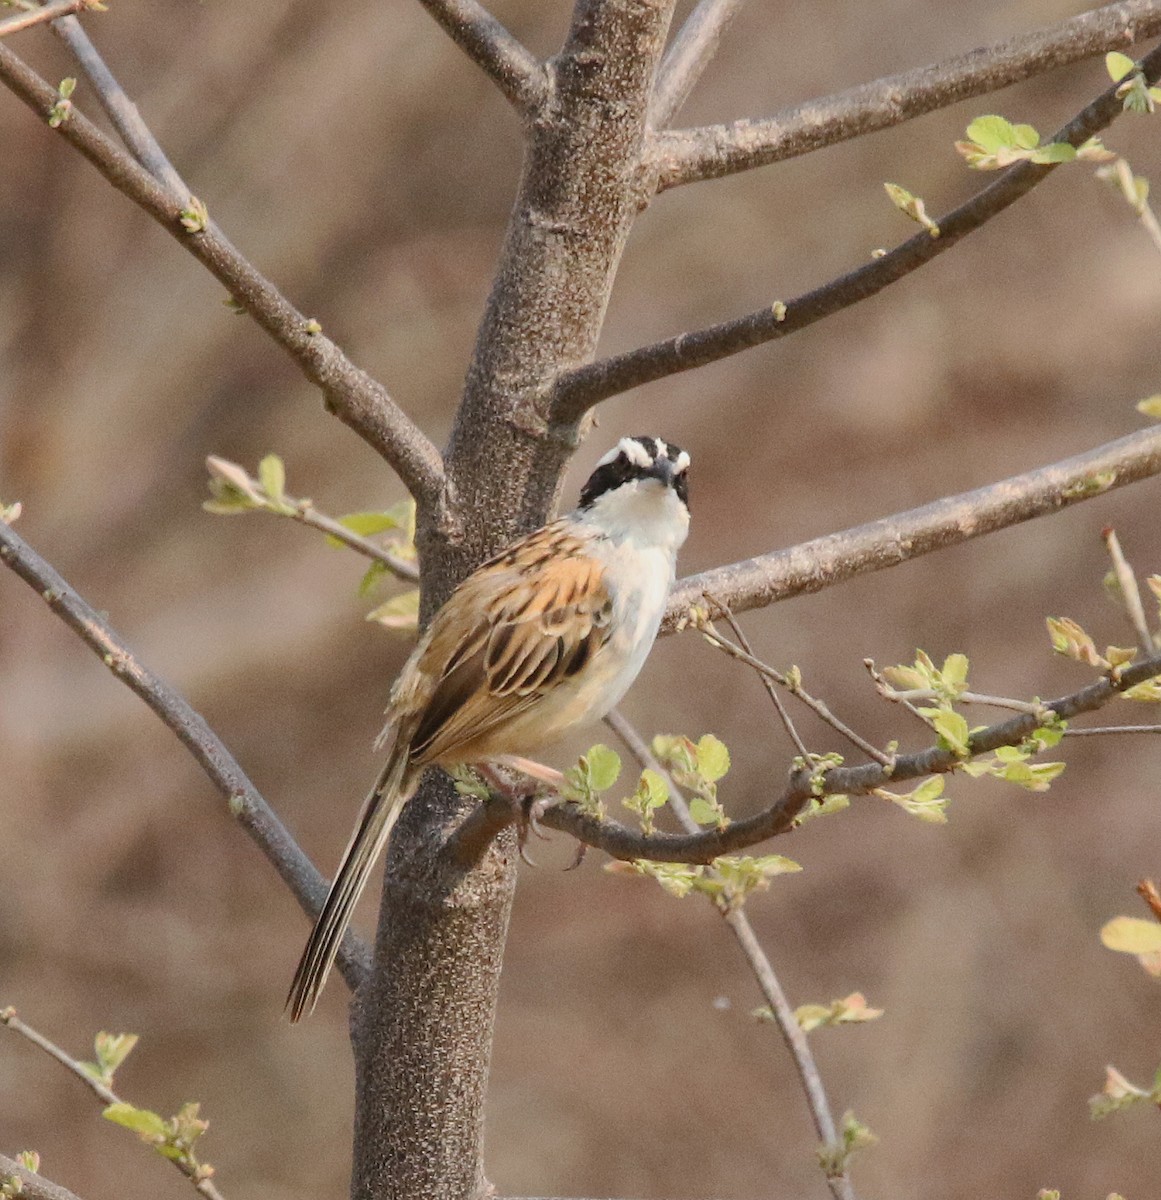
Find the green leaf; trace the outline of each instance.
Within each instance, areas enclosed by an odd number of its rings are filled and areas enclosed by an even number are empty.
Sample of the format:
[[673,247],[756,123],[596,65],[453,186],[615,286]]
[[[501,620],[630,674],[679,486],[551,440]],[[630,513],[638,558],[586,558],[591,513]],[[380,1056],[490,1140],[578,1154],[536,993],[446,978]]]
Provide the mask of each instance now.
[[1161,950],[1161,923],[1154,921],[1126,916],[1118,916],[1105,924],[1100,931],[1101,942],[1108,948],[1115,951],[1137,955],[1155,953]]
[[112,1034],[105,1032],[100,1032],[96,1035],[94,1044],[97,1061],[111,1077],[132,1051],[139,1040],[139,1036],[135,1034]]
[[1136,409],[1145,416],[1161,419],[1161,393],[1157,393],[1137,402]]
[[1105,669],[1109,668],[1109,663],[1097,652],[1094,641],[1078,623],[1069,618],[1059,618],[1047,617],[1046,622],[1054,651],[1084,664]]
[[643,793],[649,808],[656,808],[664,806],[669,801],[669,788],[666,779],[654,770],[646,768],[641,774],[638,789]]
[[969,659],[961,653],[946,656],[940,673],[946,686],[957,695],[966,687],[969,667]]
[[1154,677],[1132,687],[1121,693],[1122,699],[1139,702],[1156,703],[1161,702],[1161,678]]
[[794,820],[794,828],[813,818],[829,815],[850,807],[849,795],[837,793],[818,798],[812,798],[800,812]]
[[1016,145],[1016,137],[1014,127],[1004,118],[997,115],[986,115],[973,120],[967,128],[966,133],[968,139],[989,153],[994,153],[998,150]]
[[591,787],[597,792],[607,791],[616,783],[621,771],[621,759],[614,751],[604,744],[597,744],[590,748],[584,757],[588,767],[588,776]]
[[947,823],[946,808],[950,798],[944,796],[944,777],[936,774],[908,793],[898,794],[885,789],[875,789],[874,794],[889,800],[920,820],[935,824],[943,824]]
[[882,675],[893,686],[900,690],[924,690],[931,687],[931,680],[929,675],[921,670],[914,667],[899,665],[884,668]]
[[699,865],[676,863],[656,863],[645,860],[634,860],[631,866],[637,873],[653,878],[665,891],[679,898],[689,895],[704,872],[704,868]]
[[923,715],[929,718],[943,745],[958,757],[966,757],[969,753],[970,732],[967,722],[963,715],[951,709],[935,709],[928,708],[920,710]]
[[1122,53],[1113,51],[1106,54],[1105,59],[1106,69],[1110,78],[1114,82],[1118,82],[1126,76],[1137,69],[1135,61]]
[[1030,157],[1031,162],[1039,164],[1051,164],[1071,162],[1077,158],[1078,152],[1076,148],[1067,143],[1057,143],[1053,142],[1034,150]]
[[801,1006],[795,1010],[795,1018],[805,1033],[821,1027],[835,1027],[846,1024],[864,1023],[877,1019],[883,1015],[884,1010],[869,1007],[863,994],[858,991],[844,998],[832,1001],[829,1005],[809,1004]]
[[277,454],[268,454],[259,462],[258,473],[259,480],[268,497],[279,502],[283,501],[285,494],[285,468],[283,462]]
[[669,801],[669,788],[666,779],[655,771],[647,768],[641,773],[635,792],[630,796],[622,800],[622,806],[639,815],[643,832],[648,834],[654,831],[653,812],[664,805]]
[[1025,149],[1035,149],[1039,145],[1040,135],[1034,127],[1028,124],[1016,124],[1011,127],[1012,131],[1013,144],[1018,148]]
[[680,735],[668,735],[658,734],[652,740],[651,747],[655,756],[665,764],[682,771],[693,771],[696,766],[696,748],[690,740]]
[[692,819],[700,825],[717,825],[720,815],[720,808],[712,802],[701,796],[694,796],[689,803],[689,809]]
[[125,1102],[117,1102],[106,1107],[102,1113],[105,1118],[137,1133],[144,1139],[151,1142],[164,1142],[169,1133],[168,1123],[158,1114],[149,1110],[138,1108]]
[[355,512],[338,517],[338,523],[352,532],[361,536],[369,536],[403,527],[406,516],[396,507],[388,510]]
[[709,782],[716,782],[727,774],[731,765],[729,752],[724,743],[711,734],[705,734],[697,741],[696,760],[698,773]]
[[380,560],[373,560],[360,580],[356,594],[361,598],[365,598],[373,591],[381,577],[387,572],[387,565]]
[[388,629],[408,633],[414,633],[418,626],[418,615],[420,595],[418,588],[397,595],[374,609],[366,615],[366,620],[376,622]]

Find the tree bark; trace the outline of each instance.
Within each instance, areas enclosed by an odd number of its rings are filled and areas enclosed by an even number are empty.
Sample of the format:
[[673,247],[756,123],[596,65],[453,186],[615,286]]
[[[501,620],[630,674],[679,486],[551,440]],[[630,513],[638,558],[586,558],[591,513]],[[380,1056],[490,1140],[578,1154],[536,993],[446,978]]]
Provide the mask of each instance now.
[[[592,357],[628,231],[643,200],[640,171],[650,94],[672,14],[673,0],[579,0],[563,51],[548,64],[548,94],[530,121],[524,169],[447,453],[444,503],[420,509],[418,539],[423,567],[423,615],[428,618],[469,570],[509,540],[544,521],[556,502],[563,468],[576,443],[576,427],[551,428],[547,406],[559,372]],[[466,870],[444,850],[466,807],[445,779],[432,772],[395,830],[387,868],[373,970],[353,1009],[357,1102],[352,1195],[359,1200],[426,1197],[453,1200],[483,1195],[482,1115],[500,970],[515,877],[513,830],[507,830]]]

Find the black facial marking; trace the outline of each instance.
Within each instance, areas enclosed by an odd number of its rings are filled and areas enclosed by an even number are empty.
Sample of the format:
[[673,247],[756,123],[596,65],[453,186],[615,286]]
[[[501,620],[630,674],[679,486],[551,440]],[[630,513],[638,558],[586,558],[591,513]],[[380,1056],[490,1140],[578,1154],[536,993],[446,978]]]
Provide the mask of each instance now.
[[622,450],[613,460],[598,467],[588,479],[581,492],[579,503],[581,509],[589,507],[602,495],[632,481],[648,478],[656,478],[665,481],[688,508],[688,468],[674,475],[663,469],[662,463],[674,464],[682,453],[681,448],[664,442],[668,454],[661,456],[658,440],[654,436],[640,435],[630,439],[640,445],[649,457],[651,463],[645,467],[634,461]]

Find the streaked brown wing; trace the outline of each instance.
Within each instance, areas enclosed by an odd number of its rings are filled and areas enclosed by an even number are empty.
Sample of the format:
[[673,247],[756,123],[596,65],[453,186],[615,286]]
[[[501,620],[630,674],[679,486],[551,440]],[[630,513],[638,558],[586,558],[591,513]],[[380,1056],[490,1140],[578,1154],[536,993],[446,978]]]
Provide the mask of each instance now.
[[[558,522],[534,533],[484,565],[462,584],[434,620],[429,646],[418,665],[420,670],[437,678],[412,740],[412,761],[453,760],[457,748],[466,746],[527,710],[543,694],[576,674],[608,637],[611,606],[600,563],[585,554],[586,540],[565,533]],[[464,630],[468,613],[477,616],[473,626]]]

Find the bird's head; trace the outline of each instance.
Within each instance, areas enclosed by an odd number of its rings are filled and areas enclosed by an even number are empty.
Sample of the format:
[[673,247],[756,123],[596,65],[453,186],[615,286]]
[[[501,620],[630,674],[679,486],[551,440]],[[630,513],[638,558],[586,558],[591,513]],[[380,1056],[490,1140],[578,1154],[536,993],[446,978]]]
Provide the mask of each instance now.
[[674,550],[684,541],[689,526],[688,473],[691,458],[687,452],[654,436],[625,436],[602,457],[581,491],[578,510],[591,519],[598,520],[615,536],[623,532],[656,541],[672,542]]

